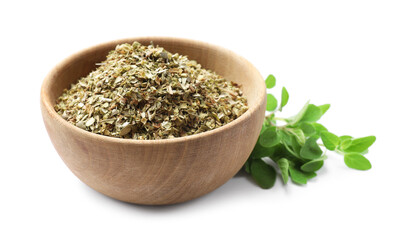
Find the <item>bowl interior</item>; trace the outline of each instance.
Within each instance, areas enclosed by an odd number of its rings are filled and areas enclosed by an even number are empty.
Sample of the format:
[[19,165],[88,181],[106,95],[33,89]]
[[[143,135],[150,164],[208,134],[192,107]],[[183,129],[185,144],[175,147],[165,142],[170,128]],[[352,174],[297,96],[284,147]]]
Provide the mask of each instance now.
[[[147,46],[151,41],[156,45],[158,45],[173,53],[178,53],[182,55],[187,55],[191,60],[195,60],[202,65],[203,68],[209,69],[223,76],[228,80],[242,85],[241,89],[247,98],[250,110],[260,101],[264,94],[261,90],[261,82],[257,82],[263,79],[258,71],[249,63],[245,59],[240,57],[232,52],[223,48],[206,43],[192,40],[160,37],[144,37],[142,38],[132,38],[115,41],[91,47],[72,56],[68,59],[60,66],[56,67],[57,71],[52,71],[47,79],[52,79],[52,81],[45,81],[43,88],[46,94],[44,101],[51,105],[47,107],[53,107],[57,99],[62,93],[64,89],[69,88],[71,84],[77,82],[80,78],[85,76],[97,67],[95,64],[105,60],[108,52],[114,49],[117,44],[126,43],[130,43],[137,41]],[[52,76],[52,74],[57,74],[57,76]]]

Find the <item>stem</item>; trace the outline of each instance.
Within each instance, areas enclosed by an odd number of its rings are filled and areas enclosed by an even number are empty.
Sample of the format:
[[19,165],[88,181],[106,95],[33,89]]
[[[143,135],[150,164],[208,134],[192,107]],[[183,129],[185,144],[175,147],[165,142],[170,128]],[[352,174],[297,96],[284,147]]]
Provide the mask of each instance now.
[[346,154],[338,149],[335,149],[335,152],[341,155],[345,155]]
[[288,120],[286,118],[274,117],[274,120],[285,121],[283,122],[288,122]]
[[267,119],[271,118],[271,116],[275,115],[275,111],[273,112],[272,112],[266,116],[265,115],[265,119]]

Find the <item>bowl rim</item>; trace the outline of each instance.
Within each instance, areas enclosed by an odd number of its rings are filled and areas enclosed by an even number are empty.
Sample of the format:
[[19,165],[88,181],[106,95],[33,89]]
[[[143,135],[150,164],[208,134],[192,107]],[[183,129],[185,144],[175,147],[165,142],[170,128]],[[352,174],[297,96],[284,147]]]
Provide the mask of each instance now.
[[[241,124],[251,117],[265,102],[266,89],[263,78],[259,72],[248,60],[232,51],[220,46],[197,40],[184,38],[157,36],[146,36],[142,37],[135,37],[119,39],[101,43],[83,49],[71,55],[63,60],[53,67],[43,80],[41,88],[40,100],[42,111],[46,111],[50,118],[56,121],[60,125],[77,134],[83,134],[85,137],[94,139],[96,141],[107,141],[112,143],[125,144],[155,145],[156,144],[172,144],[195,140],[209,137],[223,132],[228,131],[236,125]],[[168,139],[161,139],[143,140],[118,138],[94,133],[81,129],[65,120],[54,110],[54,106],[50,102],[50,98],[47,92],[48,88],[54,77],[56,72],[87,53],[94,51],[94,49],[105,47],[111,45],[115,45],[127,42],[127,43],[137,41],[153,41],[157,42],[158,40],[167,41],[171,41],[197,45],[201,45],[208,48],[212,48],[216,50],[222,51],[235,56],[249,65],[248,67],[259,75],[261,80],[260,83],[261,87],[257,90],[260,96],[257,97],[256,105],[249,106],[248,110],[239,117],[228,124],[222,126],[208,131],[187,136],[179,137]]]

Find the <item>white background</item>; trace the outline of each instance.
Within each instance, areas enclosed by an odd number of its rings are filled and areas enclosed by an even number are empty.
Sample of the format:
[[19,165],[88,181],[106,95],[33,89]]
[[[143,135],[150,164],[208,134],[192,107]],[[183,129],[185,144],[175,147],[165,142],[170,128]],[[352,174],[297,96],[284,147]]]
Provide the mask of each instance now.
[[[199,2],[115,1],[65,1],[1,1],[0,6],[0,135],[0,239],[328,239],[402,239],[401,156],[401,122],[402,40],[402,8],[399,1],[264,1],[225,2],[204,0]],[[377,140],[367,156],[372,161],[373,169],[364,172],[348,169],[340,156],[331,153],[318,177],[305,186],[283,185],[279,178],[272,190],[262,190],[243,174],[237,176],[215,191],[201,198],[182,204],[162,207],[142,206],[123,203],[97,193],[78,180],[67,168],[57,154],[48,137],[41,118],[39,104],[40,85],[43,79],[53,66],[74,52],[102,42],[122,38],[151,35],[183,37],[205,41],[228,48],[245,57],[258,68],[263,76],[274,73],[280,86],[285,85],[290,93],[290,102],[283,114],[287,117],[299,110],[308,99],[317,104],[331,103],[331,108],[321,122],[335,133],[356,136],[377,135]]]

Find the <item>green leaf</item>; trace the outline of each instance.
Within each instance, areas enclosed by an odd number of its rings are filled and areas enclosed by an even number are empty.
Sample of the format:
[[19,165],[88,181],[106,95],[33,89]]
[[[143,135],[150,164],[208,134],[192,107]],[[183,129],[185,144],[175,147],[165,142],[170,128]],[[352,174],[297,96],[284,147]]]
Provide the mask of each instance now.
[[363,155],[364,155],[368,153],[369,152],[368,149],[362,152],[359,153]]
[[313,172],[309,173],[303,172],[297,169],[293,166],[289,165],[289,170],[290,176],[292,180],[292,181],[298,184],[306,184],[308,180],[315,177],[316,175],[317,174]]
[[351,139],[346,138],[342,140],[341,139],[340,146],[339,144],[341,150],[343,151],[351,145],[352,141]]
[[322,116],[321,109],[313,104],[309,104],[305,113],[301,119],[300,118],[300,122],[314,122],[318,121],[321,117]]
[[361,170],[367,170],[371,169],[371,164],[369,160],[362,155],[358,153],[347,153],[349,154],[345,154],[344,159],[345,164],[349,167],[354,169]]
[[338,145],[339,145],[340,141],[339,137],[334,134],[327,131],[322,131],[321,134],[321,138],[325,147],[329,150],[334,151]]
[[347,135],[344,135],[339,137],[340,141],[340,143],[338,147],[338,149],[342,150],[350,146],[352,139],[352,137]]
[[259,143],[259,140],[258,140],[250,156],[251,159],[254,159],[266,157],[272,154],[274,149],[270,148],[264,147]]
[[299,155],[302,146],[296,138],[295,136],[291,136],[291,145],[290,145],[293,150],[294,154],[293,155],[298,158],[300,158],[300,153]]
[[301,170],[307,172],[314,172],[318,170],[323,166],[324,162],[322,159],[316,159],[311,161],[310,161],[306,163],[301,166]]
[[[271,188],[274,184],[276,180],[276,171],[272,165],[268,164],[261,159],[264,157],[268,157],[274,161],[281,172],[282,179],[285,184],[290,180],[298,184],[306,184],[308,180],[316,176],[316,171],[322,168],[326,157],[317,142],[320,137],[324,146],[329,150],[336,150],[344,155],[345,164],[351,168],[366,170],[371,168],[371,163],[363,155],[376,140],[375,136],[354,139],[350,136],[338,136],[330,132],[322,125],[316,122],[330,109],[330,104],[326,104],[318,106],[307,102],[297,114],[287,119],[275,117],[276,112],[286,106],[289,100],[289,94],[286,88],[283,86],[280,101],[271,94],[267,94],[267,101],[266,110],[272,112],[264,119],[264,123],[261,129],[259,138],[249,158],[243,166],[246,172],[250,173],[256,182],[263,188]],[[265,82],[267,88],[273,88],[276,84],[276,80],[273,75],[269,75]],[[277,125],[277,121],[284,121],[286,125],[279,127]]]
[[309,100],[298,113],[298,114],[290,118],[289,119],[290,125],[294,125],[298,123],[303,117],[306,112],[309,105]]
[[287,128],[287,131],[293,135],[294,135],[299,144],[302,145],[305,143],[306,139],[304,133],[301,129],[297,128]]
[[321,112],[321,116],[325,114],[328,110],[330,108],[330,104],[323,104],[325,105],[321,105],[317,107],[320,108]]
[[251,164],[250,171],[251,169],[251,174],[253,178],[260,187],[264,189],[268,189],[274,186],[276,179],[276,172],[274,168],[270,165],[269,165],[260,159],[255,159]]
[[281,102],[279,110],[282,111],[282,108],[288,103],[289,95],[289,94],[285,87],[282,88],[281,98]]
[[290,176],[293,182],[297,183],[298,184],[307,184],[307,181],[308,179],[302,172],[291,166],[290,165],[289,170]]
[[259,143],[264,147],[271,147],[279,143],[280,139],[277,133],[276,129],[277,128],[273,126],[265,129],[260,135],[259,139]]
[[278,130],[278,136],[280,137],[282,145],[281,143],[281,147],[282,146],[287,150],[285,151],[291,154],[291,155],[295,157],[300,158],[299,154],[301,146],[299,144],[296,139],[294,135],[283,129],[279,129],[281,130]]
[[326,129],[322,124],[316,123],[311,123],[314,128],[315,128],[316,134],[318,134],[318,136],[320,136],[322,131],[327,131],[327,127]]
[[314,172],[304,172],[304,173],[308,180],[309,180],[317,176],[318,175]]
[[288,132],[283,129],[278,129],[277,133],[279,137],[283,143],[288,143],[286,144],[291,145],[292,141],[292,134],[291,136]]
[[323,153],[321,149],[318,145],[316,141],[317,141],[317,138],[313,137],[311,137],[307,139],[305,143],[302,147],[300,153],[301,157],[302,157],[306,159],[311,159],[309,160],[315,159],[321,157],[322,153]]
[[296,161],[294,156],[288,151],[284,144],[279,144],[274,147],[273,146],[274,150],[273,152],[270,156],[269,154],[269,158],[276,162],[280,159],[283,158],[285,158],[289,160],[290,161]]
[[302,131],[303,131],[305,136],[308,137],[309,137],[315,134],[316,133],[315,126],[314,128],[313,124],[305,122],[302,122],[299,126]]
[[250,168],[252,159],[248,159],[244,165],[245,166],[243,166],[245,171],[248,173],[250,173]]
[[274,111],[277,107],[278,103],[276,98],[271,94],[267,94],[267,101],[266,110],[269,111]]
[[352,140],[350,145],[346,148],[345,147],[344,152],[354,152],[361,153],[365,151],[376,141],[376,137],[374,136],[367,136],[369,137],[357,138]]
[[353,138],[351,136],[347,135],[342,135],[344,136],[340,136],[339,138],[341,142],[348,140],[351,140]]
[[264,120],[260,133],[260,136],[262,132],[267,128],[271,126],[268,120],[264,119]]
[[[284,147],[287,153],[288,153],[292,156],[299,158],[300,158],[299,154],[300,150],[301,147],[297,141],[295,136],[291,134],[287,131],[280,129],[278,132],[279,137],[280,136],[281,142],[282,144],[278,145]],[[284,157],[286,156],[279,156],[279,158]]]
[[269,89],[273,88],[276,84],[276,78],[271,74],[266,78],[265,83],[267,88]]
[[289,162],[286,158],[282,158],[277,161],[277,164],[281,172],[282,178],[284,183],[286,184],[288,182],[289,174]]
[[288,151],[286,152],[289,152],[293,157],[300,158],[300,156],[297,151],[294,150],[292,146],[285,143],[284,145],[286,150]]
[[263,124],[263,125],[260,132],[259,136],[261,136],[261,135],[269,126]]

